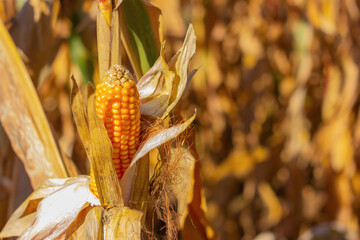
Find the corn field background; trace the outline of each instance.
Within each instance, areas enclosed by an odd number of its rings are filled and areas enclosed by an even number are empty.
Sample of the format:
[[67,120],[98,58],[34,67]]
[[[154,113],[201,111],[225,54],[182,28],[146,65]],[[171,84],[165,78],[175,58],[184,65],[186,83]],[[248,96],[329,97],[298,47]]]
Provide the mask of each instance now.
[[[171,58],[181,46],[188,26],[191,22],[197,37],[195,54],[192,60],[190,69],[198,69],[176,110],[188,118],[196,108],[197,115],[192,127],[195,131],[196,147],[199,155],[203,188],[207,203],[206,215],[209,222],[206,226],[215,232],[214,238],[223,239],[358,239],[360,210],[360,107],[359,88],[360,38],[360,1],[350,0],[153,0],[149,2],[161,10],[163,35],[166,45],[165,58]],[[0,16],[17,47],[28,69],[46,115],[65,155],[73,160],[80,174],[89,174],[89,166],[84,149],[75,128],[69,103],[71,86],[71,74],[84,84],[98,78],[96,31],[96,1],[48,0],[0,0]],[[13,150],[5,132],[0,127],[0,230],[4,226],[9,217],[33,190],[23,165]],[[182,239],[202,239],[202,236],[184,234]],[[122,50],[123,64],[130,66],[130,61]]]

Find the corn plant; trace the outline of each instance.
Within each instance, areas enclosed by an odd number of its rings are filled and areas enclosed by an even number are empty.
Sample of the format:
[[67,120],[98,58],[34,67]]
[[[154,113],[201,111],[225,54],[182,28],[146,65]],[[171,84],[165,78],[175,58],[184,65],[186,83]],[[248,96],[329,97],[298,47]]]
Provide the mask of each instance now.
[[[139,0],[109,1],[99,0],[97,4],[97,27],[98,73],[93,80],[96,88],[90,82],[87,87],[87,96],[84,98],[75,75],[71,77],[70,105],[77,130],[90,164],[90,175],[80,175],[75,165],[57,145],[40,104],[29,74],[5,26],[0,23],[0,66],[4,73],[0,97],[1,121],[15,151],[23,162],[35,190],[12,215],[0,234],[0,238],[17,236],[21,239],[104,239],[177,238],[181,232],[190,233],[194,231],[206,238],[215,238],[214,233],[206,221],[204,209],[200,205],[203,200],[197,157],[191,125],[195,118],[196,114],[184,121],[175,108],[196,71],[188,72],[189,63],[195,52],[195,32],[190,24],[182,46],[170,61],[166,61],[164,52],[166,47],[162,40],[159,26],[160,10]],[[25,4],[24,11],[29,8],[36,10],[47,8],[56,19],[60,1],[38,1],[38,6],[33,2]],[[122,65],[121,49],[124,49],[134,75]],[[191,217],[195,223],[186,223],[186,219]],[[40,172],[35,169],[34,164],[39,166]],[[19,112],[19,116],[14,116],[12,112]]]

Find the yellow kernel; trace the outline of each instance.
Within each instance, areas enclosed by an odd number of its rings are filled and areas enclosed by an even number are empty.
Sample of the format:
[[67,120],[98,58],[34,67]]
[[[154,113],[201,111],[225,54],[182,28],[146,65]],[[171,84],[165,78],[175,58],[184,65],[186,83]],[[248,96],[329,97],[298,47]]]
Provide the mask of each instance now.
[[130,146],[135,144],[135,140],[131,140],[133,141],[129,141],[128,145]]
[[114,90],[116,94],[117,92],[117,94],[121,93],[122,87],[120,86],[115,86]]
[[112,134],[116,137],[119,137],[121,134],[121,132],[117,131],[116,131]]
[[129,95],[129,89],[123,88],[121,92],[122,95]]
[[129,97],[127,96],[122,96],[122,102],[129,102]]
[[123,156],[128,154],[128,151],[126,150],[122,151],[120,151],[120,155],[122,155]]
[[123,150],[127,150],[128,148],[128,146],[126,145],[121,145],[120,149]]
[[132,115],[135,114],[136,110],[134,109],[130,109],[129,113]]
[[122,116],[118,114],[114,114],[113,117],[115,119],[120,119],[121,117]]
[[120,103],[118,102],[116,102],[112,104],[112,107],[115,108],[120,108]]
[[129,104],[127,103],[122,103],[121,106],[123,108],[128,108]]
[[121,120],[121,124],[124,125],[129,125],[130,123],[130,121],[128,120]]
[[112,118],[107,118],[106,117],[105,122],[112,122],[113,121]]
[[129,135],[127,135],[123,133],[123,135],[121,137],[122,140],[126,140],[129,139]]
[[130,103],[134,103],[136,100],[136,98],[132,96],[131,97],[127,99],[130,99],[128,100]]
[[124,83],[123,87],[127,89],[131,88],[132,86],[130,82],[131,81],[128,81]]
[[129,113],[129,110],[125,108],[122,108],[121,111],[122,114],[126,114]]
[[123,145],[128,143],[128,141],[126,140],[121,140],[120,144],[121,143]]
[[120,131],[121,129],[121,127],[119,126],[114,126],[114,131]]
[[125,126],[122,126],[122,130],[126,130],[125,131],[129,130],[131,126],[127,125],[123,125]]
[[113,143],[113,148],[119,148],[120,147],[120,143]]
[[115,125],[120,125],[120,121],[116,119],[115,118],[113,122],[114,124]]
[[128,105],[129,109],[134,109],[135,108],[135,104],[132,103]]
[[114,114],[118,114],[119,112],[119,110],[114,108],[112,110],[113,115]]
[[119,157],[119,153],[113,153],[112,158],[118,158]]
[[127,154],[119,157],[122,161],[123,159],[122,163],[123,161],[128,159],[128,155]]
[[116,158],[117,159],[113,159],[113,163],[116,164],[120,164],[120,159]]
[[113,140],[115,142],[120,142],[120,138],[118,137],[114,137]]
[[126,114],[122,114],[121,117],[121,119],[129,119],[130,116]]
[[111,128],[113,125],[110,123],[108,123],[104,126],[106,126],[106,128]]
[[120,149],[118,148],[114,148],[113,151],[113,153],[119,153],[120,151]]

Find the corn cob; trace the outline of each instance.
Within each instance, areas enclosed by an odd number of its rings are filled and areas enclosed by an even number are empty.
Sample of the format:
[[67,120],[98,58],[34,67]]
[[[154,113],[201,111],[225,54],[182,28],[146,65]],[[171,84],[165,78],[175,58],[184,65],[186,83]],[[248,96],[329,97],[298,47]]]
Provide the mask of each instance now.
[[[118,178],[120,179],[123,175],[128,167],[136,151],[139,144],[140,122],[140,109],[139,94],[137,90],[136,85],[130,73],[125,69],[118,65],[113,65],[105,75],[103,81],[96,86],[96,110],[97,114],[104,124],[113,147],[113,154],[112,158]],[[90,173],[91,180],[90,183],[90,188],[95,195],[97,195],[97,190],[93,172],[91,168]]]

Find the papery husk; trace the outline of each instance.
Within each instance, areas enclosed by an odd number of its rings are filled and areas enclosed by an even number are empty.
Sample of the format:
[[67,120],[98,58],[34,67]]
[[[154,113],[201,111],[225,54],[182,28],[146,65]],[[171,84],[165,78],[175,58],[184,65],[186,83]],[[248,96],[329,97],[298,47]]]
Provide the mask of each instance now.
[[86,203],[96,205],[100,204],[99,200],[90,192],[88,185],[90,180],[88,176],[80,176],[71,178],[51,179],[46,182],[29,196],[12,215],[3,229],[0,234],[0,238],[23,235],[20,239],[25,239],[34,237],[36,239],[41,239],[44,237],[55,237],[65,233],[65,230],[68,228],[82,208],[85,207]]
[[144,114],[152,115],[165,118],[178,102],[183,94],[184,91],[194,73],[193,71],[188,78],[188,69],[190,61],[195,52],[196,46],[196,37],[192,25],[190,24],[182,47],[167,65],[165,60],[164,53],[165,44],[162,48],[160,56],[153,66],[139,81],[137,85],[139,91],[141,103],[141,109]]
[[36,92],[26,68],[20,58],[14,44],[2,23],[0,25],[0,53],[1,51],[0,66],[3,75],[1,79],[0,98],[0,118],[4,128],[9,137],[14,150],[24,164],[30,179],[33,187],[36,188],[41,185],[44,181],[50,178],[62,177],[65,178],[69,176],[68,172],[64,166],[64,161],[61,157],[49,125]]
[[[21,9],[16,15],[12,22],[9,32],[16,46],[20,49],[23,54],[23,60],[25,61],[28,68],[31,73],[31,77],[36,87],[40,81],[40,72],[44,69],[46,65],[51,65],[56,55],[61,43],[63,37],[61,32],[59,31],[58,18],[61,8],[61,4],[59,0],[48,1],[44,0],[39,0],[35,1],[27,1]],[[68,31],[62,29],[63,33]]]
[[93,170],[100,200],[103,206],[119,206],[123,204],[121,190],[112,160],[112,146],[103,122],[97,117],[95,106],[95,93],[91,84],[88,85],[88,97],[87,114],[86,109],[81,92],[76,82],[73,77],[73,86],[71,94],[71,107],[73,112],[75,123],[77,127],[79,135],[84,145],[85,149]]
[[99,200],[91,193],[88,186],[90,179],[88,176],[78,176],[63,184],[61,188],[52,194],[45,197],[39,204],[36,216],[34,220],[26,230],[22,234],[19,239],[42,239],[47,238],[52,239],[60,236],[66,233],[66,231],[71,224],[76,218],[79,212],[89,204],[98,205],[100,204]]
[[141,227],[141,219],[142,213],[138,211],[131,209],[127,207],[116,207],[111,209],[103,211],[103,217],[104,231],[103,233],[104,239],[126,239],[135,240],[140,239]]
[[123,196],[124,198],[124,202],[126,203],[130,200],[131,193],[133,186],[133,181],[135,173],[137,160],[138,161],[149,152],[154,149],[160,146],[166,142],[176,137],[180,134],[187,129],[194,120],[196,115],[194,115],[183,123],[174,126],[157,132],[149,136],[142,141],[129,167],[126,171],[120,182]]

